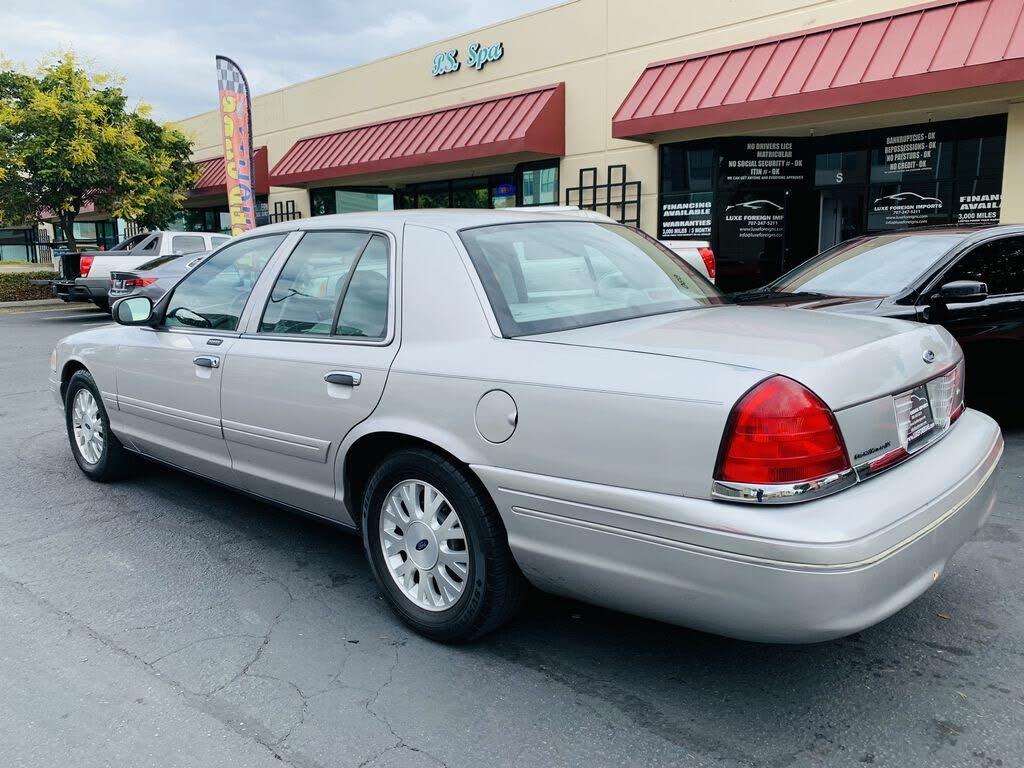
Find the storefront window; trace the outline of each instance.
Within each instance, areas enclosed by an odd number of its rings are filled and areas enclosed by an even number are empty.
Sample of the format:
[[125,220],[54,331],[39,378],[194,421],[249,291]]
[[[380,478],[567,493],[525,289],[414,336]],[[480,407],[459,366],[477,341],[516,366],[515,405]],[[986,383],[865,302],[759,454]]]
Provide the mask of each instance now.
[[[92,222],[76,222],[73,226],[75,237],[79,247],[95,248],[103,250],[111,248],[118,242],[116,221],[111,220]],[[67,239],[62,228],[59,224],[54,224],[55,241],[59,242]]]
[[520,204],[524,206],[545,205],[551,205],[559,203],[559,189],[558,166],[556,162],[540,166],[524,167],[521,171],[520,187],[521,191],[521,197]]
[[389,188],[319,188],[310,191],[310,203],[313,216],[350,212],[419,208],[423,209],[466,208],[504,208],[522,205],[549,205],[559,203],[559,186],[558,161],[523,164],[510,173],[460,178],[402,185]]
[[818,153],[815,159],[814,186],[848,185],[862,183],[867,179],[868,151],[862,150],[833,151]]
[[972,175],[991,178],[1001,177],[1004,160],[1006,137],[1001,135],[963,139],[957,143],[957,161],[958,175]]
[[425,209],[447,208],[451,207],[451,199],[450,182],[433,182],[417,185],[416,191],[416,208]]
[[739,137],[661,146],[658,236],[664,239],[709,239],[717,253],[720,284],[727,290],[740,290],[768,282],[781,272],[842,241],[861,234],[947,224],[981,224],[999,221],[1007,116],[996,116],[816,137]]
[[496,208],[514,207],[516,205],[517,189],[514,180],[514,176],[510,174],[505,176],[492,177],[490,189],[491,207]]
[[452,181],[452,207],[459,208],[490,208],[490,190],[487,178],[472,178]]
[[671,145],[665,148],[662,157],[662,193],[687,192],[708,192],[712,191],[715,158],[712,146],[689,148],[684,145]]

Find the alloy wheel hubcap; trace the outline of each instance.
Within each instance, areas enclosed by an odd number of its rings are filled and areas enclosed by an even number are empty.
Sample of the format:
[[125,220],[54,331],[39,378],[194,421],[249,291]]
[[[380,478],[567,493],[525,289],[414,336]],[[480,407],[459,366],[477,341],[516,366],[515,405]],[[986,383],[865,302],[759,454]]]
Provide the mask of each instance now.
[[441,611],[452,607],[464,592],[469,573],[469,556],[468,545],[460,518],[446,497],[432,485],[423,481],[409,480],[398,484],[387,494],[379,520],[379,536],[384,559],[392,579],[407,599],[419,607],[431,611]]
[[87,464],[94,465],[99,462],[105,448],[105,430],[99,412],[99,407],[92,393],[86,389],[80,389],[76,394],[73,402],[72,419],[75,441],[80,455]]

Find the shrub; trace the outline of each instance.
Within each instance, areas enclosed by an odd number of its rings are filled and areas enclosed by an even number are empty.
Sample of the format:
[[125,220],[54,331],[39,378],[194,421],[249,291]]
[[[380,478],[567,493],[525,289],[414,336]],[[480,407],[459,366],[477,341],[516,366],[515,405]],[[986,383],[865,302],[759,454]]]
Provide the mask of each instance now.
[[54,272],[49,270],[27,272],[23,271],[13,272],[0,271],[0,302],[54,298],[51,288],[46,285],[32,285],[30,280],[52,279],[56,276]]

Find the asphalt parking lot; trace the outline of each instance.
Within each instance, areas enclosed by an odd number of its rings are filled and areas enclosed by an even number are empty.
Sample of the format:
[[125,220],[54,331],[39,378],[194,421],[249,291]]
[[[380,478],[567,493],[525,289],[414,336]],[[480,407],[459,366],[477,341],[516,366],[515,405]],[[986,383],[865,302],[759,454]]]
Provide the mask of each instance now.
[[538,595],[512,625],[474,645],[455,649],[420,639],[393,618],[376,591],[357,538],[155,465],[134,480],[108,486],[92,484],[79,472],[69,452],[61,413],[47,391],[48,352],[61,336],[107,321],[91,308],[0,315],[0,764],[7,766],[437,766],[848,766],[1018,766],[1024,758],[1024,429],[1008,428],[999,504],[986,527],[956,555],[943,577],[924,597],[878,627],[839,641],[807,647],[765,646],[723,639]]

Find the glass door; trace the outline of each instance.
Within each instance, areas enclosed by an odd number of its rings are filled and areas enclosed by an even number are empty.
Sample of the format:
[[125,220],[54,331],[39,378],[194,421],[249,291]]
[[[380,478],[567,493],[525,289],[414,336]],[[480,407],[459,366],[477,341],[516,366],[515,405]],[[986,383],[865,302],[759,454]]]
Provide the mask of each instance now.
[[847,189],[826,189],[821,191],[820,223],[818,247],[819,253],[863,233],[864,205],[864,193]]

